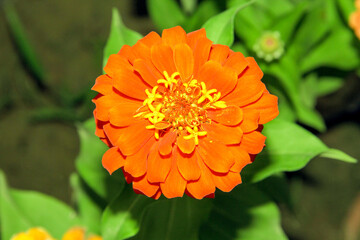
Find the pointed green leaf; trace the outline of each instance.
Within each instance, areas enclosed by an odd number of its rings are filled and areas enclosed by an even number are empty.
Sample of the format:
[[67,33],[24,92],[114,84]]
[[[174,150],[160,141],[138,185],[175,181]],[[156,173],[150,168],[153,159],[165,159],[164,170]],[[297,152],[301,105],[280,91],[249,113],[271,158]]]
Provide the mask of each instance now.
[[357,163],[357,161],[356,159],[341,151],[341,150],[331,148],[321,154],[320,153],[320,157],[328,158],[342,161],[350,163]]
[[112,18],[110,34],[104,50],[103,67],[106,63],[108,58],[111,54],[114,54],[118,53],[122,46],[126,44],[131,46],[135,44],[138,40],[142,38],[142,35],[130,29],[125,26],[121,19],[121,17],[117,9],[113,7],[112,14]]
[[21,232],[26,231],[33,227],[42,227],[47,230],[50,234],[56,238],[60,238],[70,227],[78,226],[79,222],[75,212],[65,204],[53,198],[37,192],[14,190],[8,188],[4,175],[0,170],[0,213],[1,233],[2,239],[10,239],[12,235]]
[[180,25],[184,22],[185,18],[185,16],[180,7],[178,3],[174,0],[148,0],[147,3],[149,13],[151,18],[160,31],[161,30],[173,27]]
[[138,233],[140,227],[140,223],[145,207],[154,202],[154,200],[143,195],[134,193],[131,185],[127,185],[122,193],[116,198],[112,202],[105,210],[102,217],[101,224],[101,235],[104,240],[119,240],[126,239],[133,236]]
[[280,213],[275,203],[265,194],[252,184],[241,184],[229,193],[216,193],[216,197],[214,200],[214,207],[207,222],[200,228],[200,240],[217,240],[221,239],[236,240],[267,240],[271,239],[282,240],[288,239],[281,228],[280,217]]
[[318,79],[318,81],[316,91],[317,96],[324,96],[332,93],[336,91],[341,88],[344,84],[344,79],[342,78],[330,76],[328,77],[322,77]]
[[76,168],[80,176],[91,189],[103,199],[109,201],[115,197],[121,190],[124,185],[124,178],[119,170],[117,171],[110,176],[108,172],[102,167],[102,157],[108,148],[95,134],[95,120],[92,118],[82,124],[78,124],[77,127],[80,139],[80,149],[79,154],[76,160]]
[[[307,72],[316,68],[323,67],[329,67],[338,68],[344,70],[351,70],[356,68],[359,63],[359,59],[356,48],[352,46],[353,38],[353,33],[346,29],[342,28],[337,28],[332,31],[331,35],[327,38],[307,55],[300,67],[302,72]],[[341,52],[340,50],[334,46],[341,46]]]
[[184,29],[188,32],[194,31],[198,29],[209,19],[213,16],[218,14],[219,10],[217,5],[215,1],[202,1],[196,9],[194,13],[185,21],[183,25]]
[[140,231],[132,240],[156,240],[160,239],[167,240],[172,240],[197,239],[197,237],[200,225],[206,219],[211,208],[211,204],[208,199],[200,201],[187,197],[183,197],[181,198],[160,200],[152,204],[147,208],[142,221]]
[[100,235],[100,225],[103,208],[105,208],[103,205],[103,201],[96,196],[87,188],[78,175],[74,173],[70,177],[72,188],[74,193],[74,197],[79,214],[79,218],[83,226],[87,226],[86,227],[88,233]]
[[266,178],[271,175],[279,172],[288,171],[296,171],[302,168],[312,159],[318,155],[328,150],[327,146],[319,139],[314,135],[303,128],[294,123],[283,121],[285,120],[276,119],[264,125],[263,134],[267,137],[266,142],[266,146],[262,152],[258,155],[253,163],[245,167],[241,174],[243,178],[244,182],[256,182]]
[[250,1],[239,6],[236,6],[225,11],[209,19],[202,27],[206,29],[207,37],[211,40],[216,44],[221,44],[231,46],[234,40],[234,19],[236,14],[242,9],[248,6],[254,2]]

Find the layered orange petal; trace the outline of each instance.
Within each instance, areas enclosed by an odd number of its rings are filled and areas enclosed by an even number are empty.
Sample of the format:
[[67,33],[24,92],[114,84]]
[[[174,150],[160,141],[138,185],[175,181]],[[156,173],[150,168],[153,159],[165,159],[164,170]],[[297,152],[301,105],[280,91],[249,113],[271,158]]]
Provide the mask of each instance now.
[[151,58],[153,63],[158,70],[162,73],[166,71],[170,74],[176,72],[176,68],[173,59],[173,52],[170,46],[162,44],[157,44],[159,45],[154,45],[151,49]]
[[175,46],[174,51],[174,60],[177,71],[180,73],[181,78],[184,82],[188,82],[193,73],[194,64],[194,60],[193,53],[190,47],[186,44],[179,44]]
[[195,142],[194,138],[189,139],[185,139],[183,135],[182,135],[177,138],[177,145],[180,150],[184,153],[187,154],[191,154],[194,150],[196,145]]
[[182,176],[188,181],[193,181],[198,180],[201,174],[200,169],[198,163],[198,158],[196,153],[194,152],[191,154],[185,154],[181,151],[179,149],[175,155],[178,169]]
[[179,26],[174,27],[169,29],[164,29],[162,33],[162,39],[163,43],[168,45],[174,47],[178,44],[186,43],[187,39],[186,32]]
[[206,124],[206,123],[202,125],[205,131],[207,132],[207,136],[211,139],[219,141],[226,145],[229,144],[239,144],[242,138],[243,132],[239,127],[228,127],[221,124],[212,123],[210,124]]
[[236,186],[242,182],[241,179],[240,175],[239,173],[229,172],[225,174],[213,173],[212,175],[213,181],[216,187],[225,192],[229,192]]
[[152,86],[156,86],[157,84],[157,80],[162,78],[163,77],[153,64],[152,62],[148,62],[142,59],[136,59],[133,66],[136,72],[139,73],[143,80],[147,83]]
[[247,110],[254,109],[260,112],[259,124],[264,124],[274,119],[279,114],[278,107],[278,98],[275,96],[268,93],[264,93],[257,101],[244,107],[244,110]]
[[115,127],[110,124],[104,125],[104,130],[112,145],[118,146],[123,154],[127,156],[135,154],[147,141],[153,135],[152,131],[145,129],[148,124],[145,120],[139,120],[132,122],[134,123],[127,127]]
[[137,178],[133,180],[133,186],[134,190],[140,191],[140,192],[149,197],[153,197],[158,191],[159,190],[159,186],[158,184],[154,184],[148,181],[148,179],[146,175],[142,176],[144,177]]
[[212,45],[212,41],[211,41],[205,37],[203,38],[198,39],[196,43],[192,49],[193,49],[194,59],[194,75],[196,75],[202,65],[206,63],[209,57],[210,51]]
[[199,146],[200,146],[197,150],[201,158],[210,169],[216,172],[223,173],[224,173],[228,172],[235,162],[235,158],[225,145],[221,143],[218,141],[212,140],[208,140],[206,137],[199,142]]
[[147,178],[149,182],[154,183],[164,182],[166,178],[170,171],[172,162],[172,155],[164,156],[160,155],[158,148],[158,144],[155,144],[151,150],[148,157],[148,161]]
[[112,87],[113,89],[112,83],[112,79],[107,75],[101,75],[96,79],[96,83],[95,84],[91,89],[92,90],[102,94],[103,95],[109,95],[113,93]]
[[111,174],[115,171],[124,166],[125,160],[125,156],[122,155],[118,147],[113,147],[108,150],[105,153],[102,158],[102,164],[105,169]]
[[219,44],[215,44],[214,46],[213,44],[210,53],[209,60],[215,61],[220,63],[222,65],[228,57],[229,53],[230,53],[230,49],[228,46]]
[[126,126],[130,125],[134,120],[133,119],[136,112],[142,105],[139,103],[133,102],[135,103],[126,102],[128,103],[119,103],[115,106],[110,109],[109,112],[109,119],[110,123],[114,125],[119,127]]
[[224,109],[209,110],[208,113],[209,118],[219,123],[230,126],[234,126],[239,124],[243,119],[243,114],[242,109],[236,106],[230,106]]
[[169,132],[164,135],[159,142],[159,153],[164,156],[168,155],[172,152],[173,146],[172,146],[175,141],[177,136],[176,132]]
[[248,152],[243,149],[238,144],[236,145],[230,146],[229,149],[235,157],[235,162],[233,166],[231,167],[230,171],[237,173],[239,173],[246,165],[251,163],[251,160],[249,155]]
[[174,157],[172,160],[172,164],[171,169],[168,176],[167,177],[165,182],[160,183],[161,190],[165,197],[169,198],[182,197],[184,193],[187,183],[187,182],[180,174],[178,169],[176,165],[176,160]]
[[200,170],[201,174],[200,178],[196,181],[194,181],[188,182],[186,189],[193,197],[197,199],[201,199],[215,192],[215,185],[212,176],[211,172],[199,158],[198,164],[199,163]]
[[204,82],[209,89],[215,89],[223,95],[225,95],[233,90],[237,83],[237,73],[230,68],[221,66],[221,64],[217,62],[213,61],[208,61],[201,66],[199,72],[195,76],[200,82]]
[[240,144],[240,147],[244,149],[246,151],[251,154],[257,154],[262,151],[263,148],[265,144],[265,141],[266,137],[259,132],[258,131],[254,131],[250,133],[245,133],[243,136],[243,138]]
[[230,54],[229,58],[225,61],[224,66],[230,67],[236,71],[237,75],[240,75],[246,68],[249,64],[248,60],[244,57],[242,53],[238,52],[235,52]]
[[244,113],[243,120],[240,125],[240,127],[243,131],[244,132],[250,132],[256,130],[258,127],[260,115],[260,113],[258,110],[254,109],[244,109],[243,112]]

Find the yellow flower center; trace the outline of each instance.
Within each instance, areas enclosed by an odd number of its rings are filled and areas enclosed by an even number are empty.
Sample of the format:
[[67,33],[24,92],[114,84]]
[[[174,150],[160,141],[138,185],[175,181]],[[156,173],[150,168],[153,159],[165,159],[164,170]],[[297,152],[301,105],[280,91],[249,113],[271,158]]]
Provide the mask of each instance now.
[[151,91],[147,89],[146,93],[148,97],[143,103],[145,110],[133,116],[136,117],[141,117],[146,119],[151,123],[145,128],[150,129],[155,129],[155,135],[156,139],[159,139],[160,134],[168,129],[172,129],[180,134],[185,134],[184,139],[195,139],[195,143],[198,144],[198,136],[204,136],[208,133],[201,128],[201,123],[210,123],[211,121],[207,116],[206,110],[211,109],[225,108],[227,106],[224,101],[219,101],[222,94],[215,89],[207,89],[205,82],[199,82],[195,79],[191,79],[188,83],[183,83],[179,77],[180,75],[177,71],[170,76],[165,70],[163,74],[165,78],[157,80],[158,86],[154,87]]

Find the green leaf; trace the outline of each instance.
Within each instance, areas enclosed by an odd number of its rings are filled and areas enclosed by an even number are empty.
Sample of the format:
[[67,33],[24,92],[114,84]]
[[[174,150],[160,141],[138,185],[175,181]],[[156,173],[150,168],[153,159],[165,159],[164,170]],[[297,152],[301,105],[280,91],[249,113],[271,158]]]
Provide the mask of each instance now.
[[138,233],[140,227],[140,223],[145,207],[154,201],[154,200],[143,195],[134,193],[131,185],[126,185],[123,192],[115,199],[112,202],[105,210],[102,217],[101,224],[101,228],[102,236],[104,240],[119,240],[126,239],[133,236]]
[[100,199],[92,194],[82,181],[78,175],[73,173],[70,178],[76,204],[79,213],[79,217],[82,225],[86,227],[88,233],[100,235],[100,227],[102,212],[105,207]]
[[111,54],[115,54],[118,53],[122,46],[126,44],[131,46],[135,44],[138,40],[142,38],[142,35],[130,29],[125,26],[121,19],[121,17],[117,9],[113,7],[112,14],[112,18],[110,34],[104,50],[103,67],[106,63],[108,58]]
[[41,227],[47,230],[53,237],[60,238],[70,227],[78,226],[79,222],[75,212],[65,204],[53,198],[37,192],[30,191],[10,190],[7,185],[4,174],[0,170],[0,211],[1,233],[2,239],[10,239],[13,234],[26,231],[33,227]]
[[202,27],[206,29],[207,37],[211,40],[216,44],[221,44],[231,46],[234,40],[234,19],[236,14],[242,9],[248,6],[254,2],[250,1],[239,6],[234,7],[227,10],[209,19]]
[[275,62],[267,67],[263,67],[264,72],[271,75],[275,76],[278,80],[288,98],[295,109],[299,121],[320,131],[324,131],[326,128],[325,124],[320,114],[316,110],[305,105],[301,98],[299,89],[301,84],[300,79],[300,74],[297,66],[295,62],[289,55],[284,55],[281,59],[279,63]]
[[337,2],[342,13],[345,20],[347,21],[351,13],[355,11],[355,6],[354,1],[344,0],[337,0]]
[[219,10],[217,5],[215,1],[202,1],[196,9],[193,15],[188,18],[184,23],[184,29],[188,32],[194,31],[198,29],[209,19],[213,16],[218,14]]
[[6,1],[2,4],[4,8],[5,16],[8,26],[8,28],[15,43],[19,50],[20,54],[24,61],[26,65],[28,65],[30,70],[38,84],[42,88],[46,88],[45,77],[45,72],[27,36],[20,19],[11,1]]
[[276,119],[264,125],[263,134],[267,137],[266,142],[266,146],[262,152],[258,155],[253,163],[245,167],[242,173],[243,182],[256,182],[266,178],[276,173],[287,171],[296,171],[302,168],[312,159],[318,155],[328,150],[327,146],[319,139],[316,136],[294,123],[289,122],[282,120]]
[[317,96],[318,79],[315,73],[311,73],[313,74],[309,74],[305,79],[304,78],[300,85],[300,93],[302,100],[303,103],[309,108],[315,108],[315,106],[317,98],[318,94]]
[[214,200],[214,207],[207,222],[200,228],[200,240],[217,240],[221,239],[236,240],[266,240],[270,239],[283,240],[288,239],[281,228],[280,217],[280,213],[275,203],[265,194],[252,184],[241,184],[229,193],[216,193],[216,197]]
[[141,225],[140,232],[131,240],[156,240],[160,239],[167,240],[172,240],[197,239],[197,237],[200,225],[207,217],[211,209],[211,204],[208,199],[200,201],[187,197],[183,197],[181,198],[160,200],[148,206],[145,212]]
[[328,158],[342,161],[350,163],[357,163],[357,160],[354,158],[341,151],[341,150],[331,148],[321,154],[320,153],[320,157]]
[[184,21],[186,17],[185,16],[177,2],[174,0],[147,0],[147,4],[149,13],[151,18],[157,27],[161,30],[177,26],[177,25],[181,25]]
[[101,160],[103,155],[108,148],[95,134],[95,119],[90,119],[83,124],[78,124],[77,127],[80,139],[80,151],[78,156],[76,160],[76,168],[80,176],[91,189],[103,199],[109,201],[115,197],[121,190],[124,185],[124,178],[119,170],[117,171],[110,176],[109,174],[102,166]]
[[[279,17],[277,21],[271,26],[271,30],[275,31],[279,31],[281,36],[281,39],[286,43],[290,40],[295,30],[295,27],[301,18],[304,14],[306,9],[307,9],[307,5],[306,2],[303,2],[299,4],[292,10],[294,11],[289,12],[287,15]],[[272,2],[271,5],[273,4]]]
[[[350,70],[354,69],[358,66],[359,62],[359,58],[356,49],[352,45],[353,38],[353,34],[349,30],[342,28],[337,28],[332,31],[331,35],[327,38],[307,55],[300,67],[302,72],[307,72],[312,70],[323,66],[328,67],[338,68],[344,70]],[[337,48],[334,46],[341,46],[341,51]]]
[[341,88],[344,84],[344,79],[342,78],[334,77],[331,76],[327,77],[322,77],[318,79],[318,81],[316,91],[317,96],[324,96],[332,93],[336,91]]

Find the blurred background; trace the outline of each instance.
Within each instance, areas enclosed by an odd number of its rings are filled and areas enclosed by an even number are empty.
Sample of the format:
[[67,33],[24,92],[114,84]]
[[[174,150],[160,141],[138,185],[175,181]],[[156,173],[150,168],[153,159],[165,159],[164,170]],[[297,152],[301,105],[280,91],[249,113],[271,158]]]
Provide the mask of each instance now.
[[[79,152],[79,138],[75,127],[77,123],[91,117],[94,106],[91,101],[95,94],[89,90],[102,71],[103,49],[109,34],[112,8],[117,7],[126,26],[144,35],[156,29],[149,16],[145,0],[108,0],[100,1],[78,0],[47,1],[43,0],[17,0],[7,4],[0,0],[0,133],[2,137],[0,145],[0,167],[6,174],[11,187],[23,189],[36,190],[53,196],[71,204],[70,174],[75,171],[74,160]],[[330,240],[343,239],[345,235],[358,236],[350,239],[359,239],[360,207],[360,164],[352,164],[321,158],[312,160],[302,171],[287,174],[291,194],[293,201],[293,210],[281,205],[283,226],[290,239],[299,240],[326,239]],[[320,97],[317,101],[316,108],[324,118],[327,130],[321,133],[311,128],[307,129],[318,135],[329,147],[337,148],[360,160],[360,82],[356,72],[345,73],[343,86],[331,94]],[[222,1],[218,1],[219,11],[226,9]],[[29,67],[29,58],[33,63]]]

